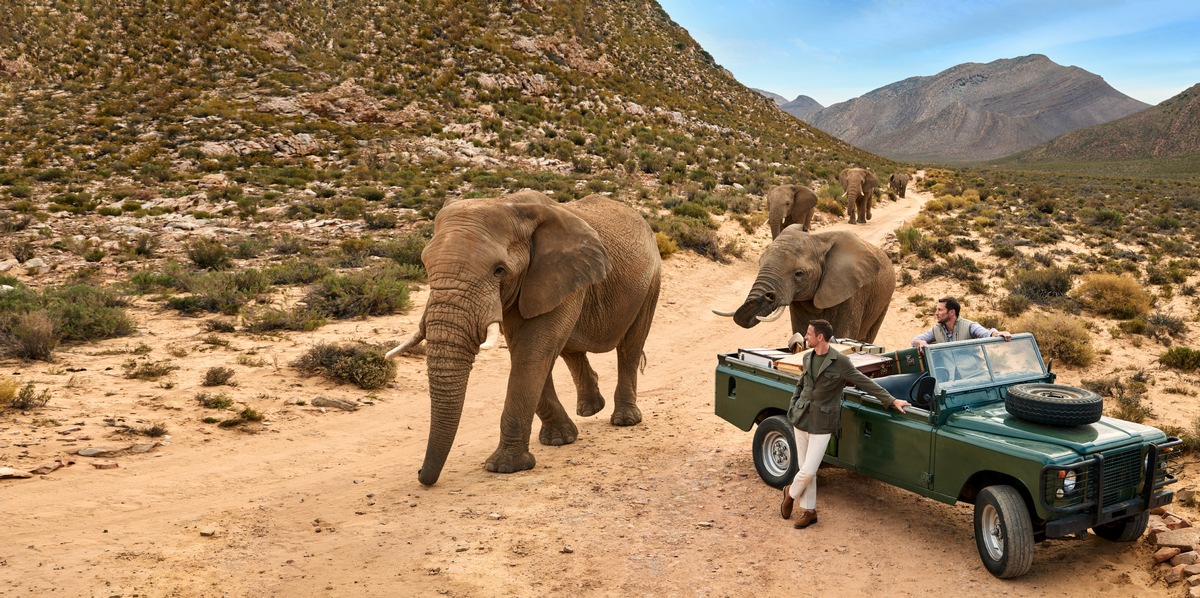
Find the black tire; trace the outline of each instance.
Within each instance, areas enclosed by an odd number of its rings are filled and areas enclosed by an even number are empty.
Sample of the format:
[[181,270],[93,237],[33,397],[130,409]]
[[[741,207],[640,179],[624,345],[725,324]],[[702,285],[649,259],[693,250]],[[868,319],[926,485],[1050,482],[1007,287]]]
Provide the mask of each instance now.
[[798,471],[799,464],[791,423],[783,416],[773,416],[761,421],[755,432],[753,442],[753,456],[756,469],[762,480],[772,487],[781,488],[791,483]]
[[1031,568],[1034,549],[1034,540],[1030,517],[1026,505],[1019,492],[1011,486],[996,485],[984,488],[979,494],[975,502],[974,519],[975,534],[978,552],[985,567],[997,578],[1011,578],[1023,575]]
[[1099,395],[1089,390],[1064,385],[1043,383],[1027,383],[1010,386],[1007,390],[1005,401],[1006,410],[1014,416],[1035,423],[1064,426],[1072,426],[1085,425],[1098,422],[1102,414],[1103,400]]
[[1093,533],[1106,540],[1114,542],[1128,542],[1136,540],[1142,536],[1146,530],[1148,524],[1149,512],[1145,511],[1140,514],[1113,521],[1103,525],[1092,528]]

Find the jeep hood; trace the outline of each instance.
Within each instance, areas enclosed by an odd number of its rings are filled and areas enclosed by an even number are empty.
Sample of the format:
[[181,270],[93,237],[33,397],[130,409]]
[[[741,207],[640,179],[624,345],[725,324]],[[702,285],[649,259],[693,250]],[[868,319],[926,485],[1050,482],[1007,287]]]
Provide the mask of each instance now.
[[1056,445],[1073,450],[1079,454],[1089,454],[1131,444],[1141,444],[1165,439],[1165,435],[1155,428],[1123,420],[1103,417],[1096,423],[1080,426],[1057,426],[1034,423],[1011,416],[1005,409],[1003,401],[975,407],[950,415],[945,425],[985,434],[1010,438],[1020,441],[1030,441]]

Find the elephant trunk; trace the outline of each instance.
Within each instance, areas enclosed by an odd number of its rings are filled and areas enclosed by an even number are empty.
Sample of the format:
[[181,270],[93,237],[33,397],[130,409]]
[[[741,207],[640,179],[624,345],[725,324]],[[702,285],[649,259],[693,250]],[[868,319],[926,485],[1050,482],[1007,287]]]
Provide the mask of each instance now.
[[769,210],[768,222],[773,240],[777,237],[783,229],[784,224],[788,211],[788,206],[780,203],[770,205]]
[[452,344],[430,342],[428,347],[427,364],[431,409],[430,427],[426,453],[418,478],[421,484],[429,486],[437,481],[453,444],[461,418],[469,376],[475,360],[475,352]]
[[776,282],[775,278],[761,272],[745,301],[734,313],[733,318],[736,323],[744,328],[750,328],[756,325],[761,321],[772,321],[760,319],[766,318],[788,304],[790,300],[780,300],[781,297],[791,297],[780,293],[780,285]]
[[421,484],[432,485],[437,481],[453,444],[461,419],[468,380],[481,345],[495,339],[489,338],[493,322],[486,315],[481,318],[478,312],[491,313],[486,309],[479,309],[478,302],[456,293],[431,297],[425,316],[425,334],[427,345],[427,372],[431,405],[430,427],[426,455],[418,477]]

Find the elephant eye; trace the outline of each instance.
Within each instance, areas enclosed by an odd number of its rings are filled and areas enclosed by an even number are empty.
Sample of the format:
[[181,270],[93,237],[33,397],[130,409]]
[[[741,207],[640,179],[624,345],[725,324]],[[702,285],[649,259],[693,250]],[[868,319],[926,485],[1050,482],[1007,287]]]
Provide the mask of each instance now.
[[793,276],[797,279],[802,279],[804,276],[804,272],[802,271],[796,271]]
[[506,271],[504,265],[497,265],[493,272],[495,277],[502,277]]

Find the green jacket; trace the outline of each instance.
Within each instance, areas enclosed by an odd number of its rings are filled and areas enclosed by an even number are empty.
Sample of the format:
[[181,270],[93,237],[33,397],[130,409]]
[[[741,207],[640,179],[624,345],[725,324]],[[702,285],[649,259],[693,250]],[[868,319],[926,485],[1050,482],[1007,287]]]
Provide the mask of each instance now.
[[836,433],[840,426],[841,400],[846,382],[853,382],[858,388],[880,400],[886,408],[895,400],[886,390],[856,369],[848,357],[831,348],[820,371],[812,372],[812,353],[804,357],[804,372],[792,397],[788,417],[794,427],[813,434]]

